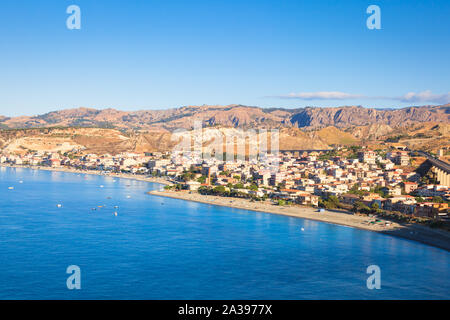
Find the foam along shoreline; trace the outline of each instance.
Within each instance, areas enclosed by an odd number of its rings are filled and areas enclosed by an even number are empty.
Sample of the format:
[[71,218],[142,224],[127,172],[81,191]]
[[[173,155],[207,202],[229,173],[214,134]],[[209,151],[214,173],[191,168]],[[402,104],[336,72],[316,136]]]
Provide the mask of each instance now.
[[413,224],[401,224],[383,219],[362,215],[358,215],[348,212],[339,212],[326,210],[320,213],[316,208],[295,205],[293,206],[278,206],[268,202],[252,202],[248,199],[232,198],[208,195],[202,195],[196,192],[180,191],[156,190],[147,192],[151,195],[166,197],[183,200],[234,208],[262,212],[306,219],[351,227],[386,234],[411,240],[450,251],[450,233],[443,230],[434,229],[424,226]]
[[59,168],[35,166],[19,165],[10,165],[0,164],[0,167],[19,168],[23,168],[37,170],[51,171],[72,173],[81,174],[86,174],[111,177],[127,179],[142,181],[146,182],[157,183],[165,185],[172,185],[172,183],[164,178],[156,177],[147,177],[149,176],[131,174],[121,173],[103,172],[95,170],[81,170],[69,168],[65,168],[63,167]]

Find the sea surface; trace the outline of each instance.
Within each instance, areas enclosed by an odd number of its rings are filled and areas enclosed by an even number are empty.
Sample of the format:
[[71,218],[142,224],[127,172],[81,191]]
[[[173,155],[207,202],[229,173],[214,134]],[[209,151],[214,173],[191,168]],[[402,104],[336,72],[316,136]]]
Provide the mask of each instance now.
[[[148,190],[161,189],[161,185],[138,181],[101,176],[0,167],[0,299],[450,299],[450,252],[411,241],[367,231],[308,220],[158,197],[146,194]],[[69,290],[65,282],[69,276],[65,270],[72,265],[80,266],[81,274],[81,290]],[[381,289],[368,290],[366,282],[369,275],[366,271],[369,265],[379,265],[381,272]]]

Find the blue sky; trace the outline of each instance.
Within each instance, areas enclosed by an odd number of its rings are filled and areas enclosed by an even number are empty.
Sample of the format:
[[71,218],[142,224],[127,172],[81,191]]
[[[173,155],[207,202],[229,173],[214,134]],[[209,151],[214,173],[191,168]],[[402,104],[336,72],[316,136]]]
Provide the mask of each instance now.
[[[286,107],[360,105],[371,107],[402,107],[412,105],[448,103],[450,95],[450,1],[356,1],[218,0],[162,1],[66,0],[50,1],[1,0],[0,7],[0,114],[9,116],[40,114],[54,110],[77,107],[114,108],[125,110],[153,109],[206,104],[241,104],[268,107]],[[381,30],[369,30],[366,26],[366,8],[373,3],[381,8]],[[74,3],[81,8],[81,30],[66,29],[66,8]]]

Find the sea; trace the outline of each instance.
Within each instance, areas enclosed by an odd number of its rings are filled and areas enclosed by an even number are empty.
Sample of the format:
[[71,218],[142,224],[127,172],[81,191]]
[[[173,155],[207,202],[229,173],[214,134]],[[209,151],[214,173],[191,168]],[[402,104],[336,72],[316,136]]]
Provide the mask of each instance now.
[[0,167],[0,299],[273,299],[450,299],[450,253],[444,250],[405,239],[358,229],[303,219],[192,202],[149,195],[148,191],[162,189],[163,185],[128,179],[95,175],[16,168]]

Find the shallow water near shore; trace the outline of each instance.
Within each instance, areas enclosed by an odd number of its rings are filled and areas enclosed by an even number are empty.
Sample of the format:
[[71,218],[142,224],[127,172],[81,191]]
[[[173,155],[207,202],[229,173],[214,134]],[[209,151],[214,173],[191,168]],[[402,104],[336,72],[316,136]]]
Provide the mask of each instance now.
[[[297,218],[216,206],[147,195],[146,191],[163,188],[159,185],[140,181],[92,175],[0,167],[0,299],[450,299],[450,252],[407,240],[367,231]],[[68,290],[66,286],[66,267],[77,264],[81,270],[81,290]],[[381,269],[381,290],[369,290],[366,285],[368,265],[378,265]]]

